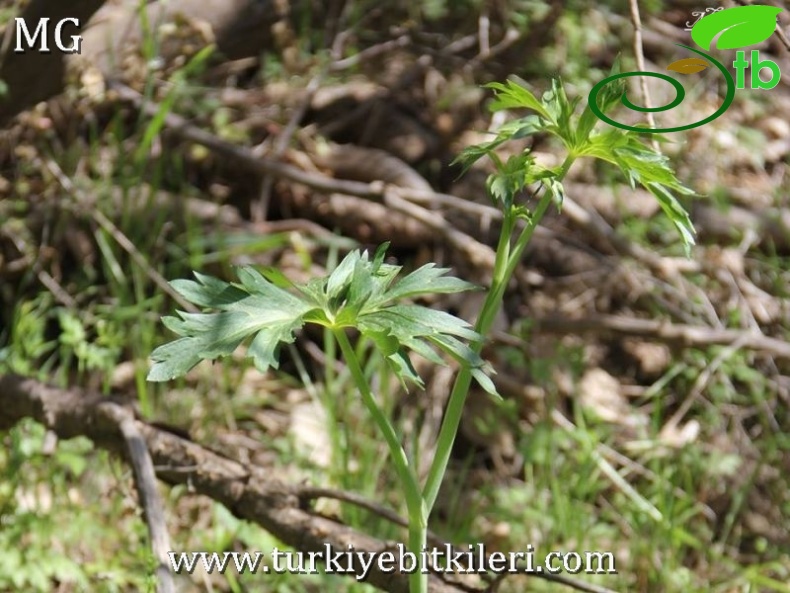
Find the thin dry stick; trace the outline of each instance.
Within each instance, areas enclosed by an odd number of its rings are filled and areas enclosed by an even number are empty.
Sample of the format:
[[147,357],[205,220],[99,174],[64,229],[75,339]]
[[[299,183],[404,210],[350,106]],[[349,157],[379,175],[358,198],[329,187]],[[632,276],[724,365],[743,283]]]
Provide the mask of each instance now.
[[69,309],[76,310],[78,307],[77,303],[73,297],[47,272],[43,270],[38,270],[37,275],[39,280],[59,302]]
[[127,236],[113,223],[102,213],[95,209],[91,211],[91,215],[98,224],[115,239],[115,240],[132,258],[135,262],[157,286],[167,294],[186,311],[194,313],[200,310],[187,301],[173,289],[164,277],[151,267],[144,255],[138,250]]
[[366,48],[355,55],[333,61],[329,66],[329,70],[334,73],[339,72],[355,67],[361,63],[385,54],[390,53],[397,49],[401,49],[407,47],[411,42],[410,36],[403,35],[395,39],[391,40]]
[[[747,296],[757,296],[761,297],[758,302],[762,307],[762,300],[773,301],[772,296],[758,288],[745,274],[740,274],[736,277],[729,270],[727,273],[731,279],[732,284],[734,288],[738,293],[738,297],[743,304],[742,308],[749,320],[749,325],[755,330],[760,331],[760,325],[755,316]],[[758,402],[770,424],[772,429],[778,433],[781,429],[780,424],[765,398],[758,398]],[[776,365],[775,361],[769,359],[768,363],[772,368],[775,375],[781,375]]]
[[456,229],[440,214],[432,212],[401,197],[397,191],[391,191],[385,189],[384,202],[389,208],[408,215],[436,231],[453,247],[465,255],[466,259],[477,267],[486,270],[493,269],[495,254],[493,249],[462,232]]
[[[41,253],[47,241],[45,238],[42,245],[37,251],[36,259],[32,259],[28,254],[6,266],[6,269],[13,273],[16,269],[32,269],[43,286],[52,294],[54,298],[68,309],[75,310],[78,305],[74,298],[46,271],[42,269]],[[22,238],[17,236],[13,231],[8,231],[3,234],[12,241],[19,252],[23,254],[27,251],[28,247],[26,243]]]
[[[627,497],[642,511],[658,522],[663,521],[663,514],[648,500],[637,491],[629,482],[625,480],[608,460],[604,456],[597,446],[592,445],[590,452],[591,456],[598,466],[601,472],[609,479],[613,486],[618,489]],[[575,425],[559,411],[555,409],[551,413],[552,420],[559,426],[567,430],[572,431],[576,429]]]
[[[629,0],[631,17],[634,28],[634,50],[638,69],[643,72],[646,71],[642,38],[642,23],[637,0]],[[653,107],[645,76],[640,76],[640,87],[645,107],[649,109]],[[652,112],[647,112],[646,116],[651,129],[656,127],[655,119]],[[651,138],[651,143],[655,151],[659,152],[658,142],[655,138]]]
[[[602,443],[596,445],[602,455],[608,458],[611,462],[619,464],[625,470],[643,477],[651,482],[665,484],[665,479],[643,465],[609,446]],[[715,520],[717,515],[710,506],[697,500],[697,504],[704,515],[711,520]],[[672,488],[672,492],[680,499],[687,497],[689,493],[676,486]]]
[[593,332],[598,334],[609,332],[622,335],[639,337],[669,343],[678,343],[687,347],[706,347],[714,345],[730,346],[742,339],[742,347],[763,352],[776,358],[790,360],[790,343],[776,338],[769,337],[755,330],[722,329],[670,323],[665,321],[632,318],[612,315],[599,315],[578,319],[555,317],[538,318],[533,320],[533,331],[540,333],[582,333]]
[[[570,578],[559,574],[555,575],[545,572],[540,573],[531,573],[531,576],[537,576],[551,582],[555,582],[585,593],[617,593],[610,589],[596,585],[578,582]],[[497,593],[502,582],[507,578],[508,573],[499,573],[485,593]]]
[[684,259],[663,257],[643,247],[637,243],[620,234],[594,209],[585,209],[567,195],[563,202],[563,211],[574,224],[578,225],[597,239],[607,241],[619,254],[631,257],[657,273],[667,276],[675,276],[680,272],[686,272],[693,273],[699,271],[700,263]]
[[[285,128],[277,138],[271,157],[279,159],[285,152],[300,123],[303,119],[311,103],[314,96],[325,76],[325,71],[312,78],[306,89],[306,94],[296,109]],[[262,178],[259,198],[253,205],[251,209],[251,215],[253,223],[261,223],[266,220],[274,181],[274,176],[266,175]]]
[[101,410],[116,423],[126,443],[133,470],[134,480],[149,533],[153,554],[157,561],[155,572],[158,593],[176,593],[175,584],[168,563],[168,553],[172,548],[166,525],[163,503],[157,489],[157,481],[153,463],[144,438],[138,429],[134,415],[129,409],[114,405],[108,405]]
[[786,49],[790,52],[790,38],[786,35],[778,23],[775,32],[777,36]]
[[500,41],[495,45],[489,48],[485,54],[478,54],[470,60],[469,65],[474,68],[490,61],[509,48],[522,37],[520,32],[514,28],[508,28]]
[[542,572],[544,573],[533,573],[535,576],[539,576],[549,581],[555,582],[585,593],[618,593],[608,588],[577,581],[569,577],[559,574],[553,575],[553,574]]
[[697,378],[688,395],[678,409],[665,424],[665,429],[677,428],[694,403],[698,400],[705,388],[721,365],[732,357],[744,346],[750,334],[743,334],[710,362]]
[[479,49],[478,57],[483,58],[487,57],[490,52],[490,20],[486,10],[484,8],[478,20],[478,27]]
[[[408,527],[408,521],[394,511],[356,493],[328,488],[316,487],[303,487],[300,492],[300,501],[305,502],[320,498],[326,498],[348,503],[360,507],[373,513],[396,525],[403,527]],[[445,545],[446,541],[434,533],[430,531],[428,533],[428,539],[433,545],[441,547]]]

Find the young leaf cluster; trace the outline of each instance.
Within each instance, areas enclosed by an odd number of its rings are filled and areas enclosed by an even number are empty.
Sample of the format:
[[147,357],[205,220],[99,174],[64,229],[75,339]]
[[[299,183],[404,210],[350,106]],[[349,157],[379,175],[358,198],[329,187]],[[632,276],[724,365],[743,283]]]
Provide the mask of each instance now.
[[230,354],[245,341],[249,340],[247,354],[261,372],[277,367],[280,344],[293,342],[297,331],[308,322],[334,329],[355,328],[372,342],[399,378],[423,386],[407,352],[412,351],[437,364],[445,363],[435,350],[443,352],[470,368],[481,387],[494,394],[495,389],[487,374],[491,369],[468,344],[482,339],[465,321],[448,313],[413,304],[401,303],[402,300],[429,294],[462,292],[474,288],[471,284],[446,274],[449,270],[428,264],[399,279],[401,267],[384,262],[386,245],[382,245],[371,260],[367,252],[353,251],[326,277],[313,279],[302,285],[290,283],[280,273],[270,276],[279,286],[251,267],[242,267],[237,270],[238,282],[230,283],[197,273],[194,280],[175,280],[170,285],[189,302],[210,311],[199,313],[178,312],[178,317],[165,317],[162,322],[180,338],[154,349],[148,381],[167,381],[183,375],[202,360],[211,360]]
[[[569,162],[580,157],[597,158],[616,165],[634,188],[638,183],[656,197],[663,211],[678,229],[687,253],[694,242],[694,228],[688,214],[677,200],[676,195],[690,195],[695,193],[679,181],[670,167],[666,158],[642,142],[637,132],[615,129],[596,133],[595,126],[600,121],[588,105],[577,117],[578,99],[570,100],[561,81],[553,79],[551,88],[540,100],[523,84],[513,80],[502,83],[492,83],[486,86],[494,90],[495,97],[491,105],[493,111],[516,109],[525,109],[535,113],[506,123],[501,126],[493,140],[466,149],[457,159],[466,170],[482,156],[489,156],[497,170],[489,177],[487,187],[489,194],[507,213],[520,208],[519,215],[528,215],[525,207],[517,204],[516,199],[521,192],[536,183],[550,193],[559,208],[564,194],[561,180],[566,172],[562,167],[548,168],[536,163],[529,148],[503,161],[496,153],[496,149],[506,142],[539,134],[547,134],[560,140],[566,149]],[[622,79],[603,88],[598,97],[599,107],[605,113],[620,102],[625,83]]]

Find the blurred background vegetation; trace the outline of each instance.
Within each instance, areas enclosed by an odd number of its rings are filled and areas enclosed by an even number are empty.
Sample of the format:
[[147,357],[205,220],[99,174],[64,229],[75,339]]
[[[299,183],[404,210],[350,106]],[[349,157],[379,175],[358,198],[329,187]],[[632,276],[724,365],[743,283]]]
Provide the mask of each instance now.
[[[145,418],[185,430],[193,439],[245,463],[267,467],[286,480],[347,489],[396,508],[401,504],[384,451],[344,369],[327,366],[320,336],[305,334],[284,354],[281,369],[260,377],[242,357],[196,368],[185,380],[160,386],[145,382],[151,350],[170,338],[159,318],[177,307],[160,282],[200,271],[229,279],[233,264],[256,264],[300,280],[332,267],[347,249],[392,240],[398,263],[410,268],[432,261],[453,267],[456,275],[481,283],[485,277],[438,238],[400,219],[275,176],[261,175],[209,147],[166,132],[166,117],[176,113],[215,137],[311,172],[364,181],[421,178],[432,189],[485,205],[485,162],[462,177],[450,163],[463,147],[485,140],[493,122],[483,84],[518,75],[539,95],[558,76],[581,101],[619,57],[622,71],[637,70],[629,2],[435,0],[233,2],[235,20],[220,1],[181,2],[179,15],[162,24],[148,20],[140,2],[117,0],[97,12],[83,61],[74,56],[62,94],[10,118],[0,139],[0,373],[18,373],[55,384],[122,394],[137,402]],[[728,329],[790,339],[790,175],[790,52],[776,37],[759,48],[779,64],[784,78],[772,91],[741,90],[729,112],[711,124],[668,137],[660,146],[681,178],[700,195],[683,199],[698,229],[698,245],[686,261],[676,233],[651,199],[607,170],[581,165],[571,173],[568,195],[638,249],[627,255],[564,213],[550,216],[527,256],[486,355],[496,366],[503,404],[473,393],[432,529],[452,542],[484,542],[492,550],[614,551],[619,574],[578,577],[622,592],[790,592],[790,363],[779,354],[732,344],[666,341],[655,328],[622,333],[604,323],[582,330],[582,322],[608,317],[689,325],[701,331]],[[0,434],[0,591],[152,591],[150,551],[129,468],[82,439],[59,442],[32,421]],[[165,490],[168,524],[176,550],[268,550],[279,542],[217,504],[179,487]],[[368,591],[372,588],[340,576],[197,574],[183,579],[183,591]],[[661,71],[678,56],[698,2],[639,2],[648,68]],[[432,370],[426,394],[380,387],[407,441],[416,449],[433,429],[452,379],[442,370]],[[684,104],[661,122],[691,122],[717,109],[720,84],[713,72],[694,79]],[[403,538],[402,530],[350,504],[326,503],[325,511],[379,538]],[[483,242],[491,242],[496,222],[444,209],[446,220]],[[107,33],[120,44],[119,14],[133,19],[140,34],[105,61]],[[559,591],[560,585],[521,575],[504,580],[500,591]],[[122,81],[155,105],[153,118],[119,96],[103,77]],[[431,303],[473,319],[477,301],[468,297]],[[29,4],[18,0],[0,6],[0,23],[7,24]],[[532,146],[541,159],[552,165],[556,147],[538,136]],[[565,320],[550,331],[534,321],[554,316]],[[650,83],[654,103],[662,103],[666,89]],[[655,253],[664,269],[633,253]],[[18,57],[4,50],[4,69]]]

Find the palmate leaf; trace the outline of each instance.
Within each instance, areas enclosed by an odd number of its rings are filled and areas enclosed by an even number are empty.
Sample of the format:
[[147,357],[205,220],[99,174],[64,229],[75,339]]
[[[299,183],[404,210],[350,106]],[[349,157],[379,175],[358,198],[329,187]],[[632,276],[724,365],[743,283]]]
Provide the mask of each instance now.
[[434,263],[429,263],[409,274],[396,283],[380,297],[383,302],[393,302],[401,299],[430,294],[449,294],[461,292],[477,288],[476,286],[458,278],[447,276],[449,269],[436,267]]
[[677,200],[676,195],[692,195],[696,193],[679,181],[670,167],[667,157],[654,151],[642,143],[635,133],[618,130],[610,130],[603,133],[591,136],[582,154],[609,162],[618,166],[625,175],[631,186],[641,185],[656,197],[662,210],[675,226],[680,234],[686,254],[690,255],[690,249],[694,244],[695,229],[688,213]]
[[211,360],[230,354],[245,341],[250,340],[247,355],[263,373],[270,367],[277,368],[279,348],[284,343],[292,343],[296,333],[306,322],[336,329],[354,327],[369,338],[402,382],[423,385],[407,354],[411,351],[437,364],[445,364],[437,349],[471,368],[476,379],[486,390],[496,392],[486,374],[490,369],[468,344],[482,338],[468,323],[446,312],[399,302],[406,298],[436,293],[455,293],[475,288],[472,284],[447,275],[449,270],[427,264],[395,282],[401,267],[384,263],[386,244],[378,249],[372,260],[366,252],[352,251],[327,277],[313,279],[301,286],[280,280],[279,285],[293,287],[293,292],[276,285],[252,267],[242,267],[237,270],[238,282],[233,284],[195,273],[196,280],[175,280],[171,285],[188,301],[209,310],[203,313],[178,312],[178,316],[164,317],[163,322],[179,339],[156,348],[151,356],[153,363],[147,378],[152,381],[166,381],[183,375],[202,360]]
[[550,112],[546,107],[533,93],[523,86],[509,79],[506,83],[490,83],[484,86],[495,91],[495,98],[489,107],[493,111],[522,108],[531,110],[536,112],[543,118],[553,123],[555,123]]
[[183,375],[202,360],[211,360],[231,354],[246,338],[254,337],[248,353],[260,371],[278,366],[277,349],[280,344],[293,341],[295,332],[304,324],[303,318],[313,307],[310,303],[301,300],[272,284],[252,268],[241,268],[238,273],[242,286],[232,285],[220,280],[197,274],[198,282],[183,280],[170,283],[183,297],[197,305],[218,310],[218,312],[194,314],[179,312],[179,317],[167,317],[162,320],[167,327],[182,338],[155,349],[151,356],[154,363],[149,372],[148,381],[167,381]]

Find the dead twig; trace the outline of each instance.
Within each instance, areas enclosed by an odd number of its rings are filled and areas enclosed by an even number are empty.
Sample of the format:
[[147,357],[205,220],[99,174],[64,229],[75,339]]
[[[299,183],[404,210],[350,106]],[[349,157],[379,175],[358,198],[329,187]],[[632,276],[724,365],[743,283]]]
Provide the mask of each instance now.
[[364,62],[377,57],[406,47],[412,42],[408,35],[402,35],[398,37],[364,49],[351,56],[333,61],[329,67],[331,73],[340,72],[353,68]]
[[495,258],[495,253],[492,248],[479,242],[468,235],[452,227],[442,215],[423,208],[401,197],[398,191],[389,187],[385,190],[384,203],[391,209],[408,215],[424,224],[431,229],[436,231],[454,248],[464,255],[467,260],[477,268],[485,270],[493,270]]
[[655,272],[663,276],[675,276],[680,272],[698,272],[701,266],[696,262],[691,260],[674,258],[670,259],[663,257],[620,235],[615,230],[599,213],[592,209],[585,209],[570,197],[566,196],[563,202],[563,211],[573,223],[580,227],[594,238],[605,242],[612,246],[619,254],[631,257]]
[[152,460],[142,435],[137,426],[134,415],[130,409],[119,406],[106,406],[105,410],[108,416],[115,421],[127,445],[128,453],[133,469],[134,480],[148,529],[154,556],[158,562],[155,571],[158,593],[176,593],[175,585],[168,560],[168,553],[172,548],[167,530],[162,500],[157,490],[156,477]]
[[[305,91],[305,95],[295,110],[286,126],[276,139],[274,147],[270,157],[278,159],[282,157],[305,115],[319,86],[325,77],[324,71],[311,79]],[[260,194],[257,202],[253,203],[251,210],[251,218],[254,223],[260,223],[266,221],[274,180],[271,175],[265,175],[262,180]]]
[[[664,342],[677,343],[687,347],[707,347],[717,345],[729,346],[737,343],[750,350],[760,351],[777,358],[790,360],[790,343],[770,337],[753,330],[721,329],[669,323],[664,321],[631,318],[611,315],[600,315],[577,319],[554,317],[548,317],[533,319],[532,331],[547,333],[611,333],[627,336],[631,336]],[[511,335],[508,340],[513,340]]]
[[[451,227],[441,215],[408,201],[410,197],[427,201],[439,201],[446,204],[463,204],[469,209],[478,210],[456,197],[444,195],[440,196],[432,192],[402,188],[378,182],[365,183],[355,181],[334,179],[318,173],[311,172],[271,159],[255,156],[249,149],[226,142],[212,134],[194,126],[176,114],[170,112],[165,118],[166,127],[175,132],[183,139],[201,144],[216,153],[255,173],[280,177],[327,194],[341,194],[370,200],[382,203],[393,209],[407,214],[433,230],[440,232],[442,237],[468,257],[470,262],[487,270],[492,269],[494,260],[492,249],[468,235]],[[143,97],[126,85],[110,82],[111,86],[122,100],[130,102],[137,108],[150,115],[157,113],[157,106],[146,103]]]
[[[630,13],[632,22],[634,29],[634,51],[638,69],[642,72],[646,71],[642,38],[642,26],[640,13],[637,0],[629,0]],[[645,108],[652,109],[652,102],[645,76],[640,76],[640,89],[645,104]],[[648,111],[646,115],[649,124],[651,128],[656,128],[655,119],[652,112]],[[654,138],[650,140],[655,151],[659,151],[658,143]]]
[[[356,493],[328,488],[312,487],[304,487],[301,492],[300,499],[304,503],[320,498],[326,498],[348,503],[364,509],[396,525],[408,528],[408,521],[392,510],[366,498]],[[433,545],[440,546],[444,546],[447,542],[429,530],[428,535],[428,539]]]

